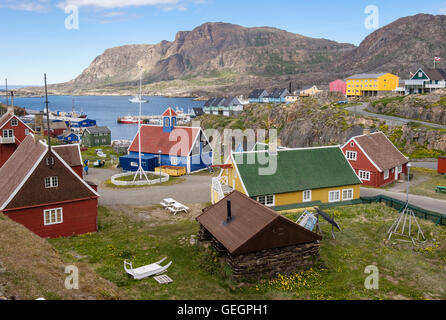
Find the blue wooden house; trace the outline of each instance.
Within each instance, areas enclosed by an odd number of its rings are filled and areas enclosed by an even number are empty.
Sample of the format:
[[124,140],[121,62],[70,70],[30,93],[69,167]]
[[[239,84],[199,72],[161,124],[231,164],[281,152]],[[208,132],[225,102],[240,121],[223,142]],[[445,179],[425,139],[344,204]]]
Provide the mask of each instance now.
[[271,103],[283,103],[287,102],[285,100],[286,96],[290,94],[290,92],[285,88],[274,88],[268,97],[268,102]]
[[256,89],[252,91],[248,98],[250,104],[251,103],[264,103],[265,101],[265,99],[267,99],[269,95],[267,91],[264,89]]
[[58,136],[58,139],[68,144],[75,144],[80,142],[80,136],[73,132],[67,131],[66,133],[60,136]]
[[[141,152],[149,166],[156,160],[157,166],[177,166],[186,168],[187,174],[205,169],[212,164],[212,148],[203,130],[199,127],[181,127],[177,126],[177,115],[170,107],[163,114],[163,126],[147,125],[141,125]],[[139,134],[137,134],[130,147],[128,155],[120,159],[121,168],[126,171],[135,171],[139,168],[127,164],[131,162],[139,161]],[[134,160],[129,162],[129,158]]]

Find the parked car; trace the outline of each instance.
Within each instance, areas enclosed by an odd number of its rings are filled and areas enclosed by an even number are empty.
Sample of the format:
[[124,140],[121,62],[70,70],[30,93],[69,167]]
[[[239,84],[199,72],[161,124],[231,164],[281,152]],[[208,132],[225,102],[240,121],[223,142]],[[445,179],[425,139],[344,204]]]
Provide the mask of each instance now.
[[347,104],[350,102],[348,100],[342,100],[344,101],[339,101],[336,103],[340,105]]

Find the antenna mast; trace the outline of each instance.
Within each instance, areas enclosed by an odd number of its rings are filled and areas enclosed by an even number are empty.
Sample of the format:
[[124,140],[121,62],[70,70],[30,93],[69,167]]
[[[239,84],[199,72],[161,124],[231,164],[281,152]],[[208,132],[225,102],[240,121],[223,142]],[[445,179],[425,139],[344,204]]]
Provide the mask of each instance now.
[[44,74],[45,90],[45,101],[47,116],[47,125],[48,141],[48,145],[50,152],[51,150],[51,144],[50,131],[50,127],[49,110],[48,94],[47,87],[47,79],[46,74]]
[[6,84],[5,85],[6,101],[6,106],[7,106],[9,105],[8,96],[9,98],[8,93],[8,82],[6,77],[5,82]]

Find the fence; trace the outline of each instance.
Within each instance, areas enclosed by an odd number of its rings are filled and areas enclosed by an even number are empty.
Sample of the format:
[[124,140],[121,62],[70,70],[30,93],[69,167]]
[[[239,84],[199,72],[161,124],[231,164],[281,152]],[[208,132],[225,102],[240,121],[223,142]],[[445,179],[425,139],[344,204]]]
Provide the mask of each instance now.
[[[428,210],[409,204],[408,207],[409,209],[413,210],[414,214],[419,218],[429,220],[433,222],[437,225],[446,226],[446,216],[440,213]],[[383,203],[390,207],[395,209],[401,212],[406,206],[406,202],[382,195],[372,197],[361,197],[362,203]]]

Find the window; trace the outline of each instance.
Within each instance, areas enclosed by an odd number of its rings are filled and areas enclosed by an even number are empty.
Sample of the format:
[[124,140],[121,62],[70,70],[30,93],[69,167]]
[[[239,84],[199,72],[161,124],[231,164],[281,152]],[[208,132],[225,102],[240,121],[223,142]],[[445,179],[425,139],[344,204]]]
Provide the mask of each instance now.
[[3,137],[6,138],[10,138],[14,137],[14,130],[10,129],[7,129],[3,130]]
[[63,223],[63,209],[61,208],[58,208],[54,209],[44,210],[44,224],[45,226],[50,225],[59,224]]
[[423,76],[422,72],[419,72],[418,75],[419,78],[422,78]]
[[336,191],[330,191],[329,194],[329,202],[339,202],[340,200],[340,191],[338,190]]
[[169,126],[169,118],[165,118],[164,122],[164,126],[167,127]]
[[174,166],[178,165],[178,158],[176,157],[171,157],[171,164]]
[[351,151],[347,151],[346,154],[347,159],[350,160],[356,161],[357,159],[357,152]]
[[308,202],[312,201],[312,192],[311,190],[307,190],[303,192],[303,202]]
[[389,177],[389,170],[386,170],[384,173],[384,180],[387,180]]
[[138,167],[138,163],[134,162],[131,162],[130,165],[132,167]]
[[11,126],[18,126],[18,120],[16,119],[12,119],[11,122]]
[[366,171],[364,171],[360,170],[359,172],[359,176],[361,180],[368,181],[370,181],[370,172]]
[[258,202],[264,205],[269,206],[274,206],[275,200],[275,196],[273,195],[269,195],[265,196],[259,196],[257,199]]
[[58,187],[58,177],[56,176],[54,177],[46,177],[45,180],[45,188],[54,188]]
[[54,163],[54,158],[52,157],[47,157],[46,162],[48,166],[53,166],[55,162]]
[[354,190],[352,189],[345,189],[347,190],[343,190],[343,192],[342,197],[343,201],[353,200],[354,194]]
[[25,129],[25,135],[29,135],[30,132],[29,129]]
[[397,169],[397,173],[399,174],[403,172],[403,168],[401,164]]

